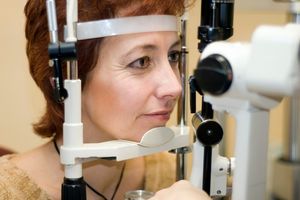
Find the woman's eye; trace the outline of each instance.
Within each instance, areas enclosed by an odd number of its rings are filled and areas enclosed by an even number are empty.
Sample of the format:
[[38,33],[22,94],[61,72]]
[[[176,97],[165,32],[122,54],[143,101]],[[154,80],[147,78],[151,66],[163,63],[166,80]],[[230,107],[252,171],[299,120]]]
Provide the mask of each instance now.
[[150,64],[150,57],[146,56],[142,57],[130,63],[128,66],[132,68],[143,69],[147,68]]
[[180,58],[180,51],[171,51],[168,56],[168,59],[170,63],[178,63]]

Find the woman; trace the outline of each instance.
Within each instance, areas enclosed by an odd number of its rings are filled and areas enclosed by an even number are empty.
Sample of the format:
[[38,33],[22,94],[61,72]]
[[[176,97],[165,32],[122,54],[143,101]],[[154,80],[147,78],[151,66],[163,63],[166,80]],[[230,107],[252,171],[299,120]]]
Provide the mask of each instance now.
[[[180,46],[179,38],[176,32],[152,32],[109,37],[78,42],[78,55],[79,77],[82,81],[82,119],[84,126],[84,142],[101,142],[116,139],[123,139],[139,141],[144,133],[149,129],[160,126],[165,126],[175,105],[177,99],[181,92],[178,65]],[[53,138],[49,143],[25,153],[3,157],[0,161],[0,199],[60,199],[61,193],[61,185],[64,175],[63,167],[60,165],[58,148],[62,143],[63,105],[56,103],[53,97],[52,70],[48,65],[48,54],[47,49],[49,42],[45,2],[44,0],[29,0],[25,6],[27,50],[31,75],[45,96],[46,104],[46,111],[38,123],[34,124],[34,130],[39,136]],[[84,177],[87,184],[87,199],[124,199],[125,192],[138,189],[144,189],[156,192],[161,189],[170,186],[174,181],[174,165],[171,155],[159,154],[143,158],[132,159],[125,162],[119,162],[104,160],[98,160],[84,165]],[[181,15],[185,9],[184,0],[144,0],[79,0],[79,21],[87,21],[128,16],[133,16],[155,14]],[[63,36],[62,30],[65,23],[65,1],[56,1],[58,23],[60,40]],[[155,199],[165,192],[159,192]],[[200,192],[197,197],[202,196]],[[169,189],[173,190],[174,186]]]

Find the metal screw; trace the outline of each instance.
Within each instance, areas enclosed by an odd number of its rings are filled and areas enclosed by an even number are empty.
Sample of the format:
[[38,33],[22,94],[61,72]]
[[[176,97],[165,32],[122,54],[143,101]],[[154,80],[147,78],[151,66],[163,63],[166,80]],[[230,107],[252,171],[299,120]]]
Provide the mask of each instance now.
[[50,67],[53,67],[54,65],[54,64],[53,60],[49,60],[49,62],[48,62]]

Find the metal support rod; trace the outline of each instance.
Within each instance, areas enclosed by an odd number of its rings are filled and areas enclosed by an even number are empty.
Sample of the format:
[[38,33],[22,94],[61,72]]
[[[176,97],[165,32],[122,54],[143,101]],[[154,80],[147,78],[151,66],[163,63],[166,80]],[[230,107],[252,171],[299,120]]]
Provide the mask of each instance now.
[[[300,123],[299,125],[300,119],[300,100],[298,97],[288,98],[289,104],[289,109],[290,115],[288,127],[291,129],[287,131],[290,133],[288,134],[286,140],[287,140],[286,147],[285,155],[286,159],[287,159],[294,162],[299,162],[300,160]],[[290,9],[289,18],[291,22],[300,24],[300,1],[293,0],[290,4]]]
[[56,13],[56,9],[55,0],[47,0],[46,3],[47,13],[47,17],[49,32],[50,42],[53,44],[58,44],[58,31],[57,24]]
[[[177,117],[177,123],[179,127],[183,127],[187,125],[187,105],[188,83],[187,78],[188,74],[187,61],[187,52],[188,54],[186,40],[187,40],[186,36],[187,24],[187,13],[185,13],[185,14],[181,19],[181,50],[180,69],[182,85],[182,92],[178,102]],[[176,181],[186,179],[187,175],[187,154],[192,150],[188,147],[182,147],[171,152],[176,153]]]
[[284,159],[293,162],[299,162],[300,160],[300,134],[299,136],[300,130],[300,101],[298,97],[290,97],[292,98],[288,98],[288,102],[287,109],[289,113],[288,122],[288,129],[284,139],[285,139],[284,155]]
[[[300,193],[299,189],[300,185],[300,127],[300,101],[299,97],[290,97],[286,99],[287,101],[286,109],[288,114],[287,115],[286,126],[287,128],[284,134],[283,143],[283,155],[279,159],[274,162],[273,167],[273,174],[280,174],[279,176],[275,176],[272,187],[272,199],[281,199],[298,200],[300,197]],[[285,2],[290,4],[290,9],[288,15],[288,21],[294,23],[300,24],[300,0],[273,0],[279,2]]]
[[175,153],[176,155],[176,181],[183,180],[187,178],[187,153],[191,152],[191,148],[189,147],[183,147],[181,148],[175,149],[170,151],[171,153]]
[[[289,114],[287,128],[288,126],[287,134],[285,134],[284,143],[284,153],[283,158],[286,160],[294,162],[299,162],[300,160],[300,123],[299,125],[300,119],[300,99],[297,97],[292,97],[287,99],[288,103],[286,111],[287,110]],[[288,15],[289,22],[300,24],[300,1],[298,0],[275,0],[273,1],[279,2],[283,2],[290,3],[290,9]]]
[[76,60],[72,60],[74,61],[68,61],[67,64],[67,79],[71,80],[75,80],[78,79],[78,65]]
[[186,125],[187,123],[187,104],[188,84],[187,78],[188,74],[187,63],[187,56],[186,56],[188,52],[187,49],[186,39],[187,21],[186,19],[182,19],[181,22],[181,33],[182,31],[181,38],[181,56],[180,69],[182,85],[182,92],[178,102],[178,110],[177,123],[180,125]]

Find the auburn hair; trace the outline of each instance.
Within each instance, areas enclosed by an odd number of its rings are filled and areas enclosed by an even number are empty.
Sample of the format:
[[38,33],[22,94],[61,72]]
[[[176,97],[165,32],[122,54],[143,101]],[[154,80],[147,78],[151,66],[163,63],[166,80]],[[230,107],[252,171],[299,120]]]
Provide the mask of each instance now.
[[[53,76],[53,70],[48,64],[49,60],[48,53],[49,35],[45,0],[28,0],[25,6],[24,10],[26,18],[25,31],[26,41],[27,39],[26,49],[29,65],[30,73],[37,85],[41,90],[46,101],[46,105],[45,112],[37,123],[33,124],[34,132],[43,137],[47,137],[58,136],[62,134],[62,129],[64,112],[63,105],[56,102],[53,96],[53,88],[50,80]],[[98,0],[78,0],[78,21],[87,21],[112,18],[127,16],[132,16],[156,14],[182,15],[186,6],[185,0]],[[78,74],[82,82],[82,88],[84,88],[87,73],[93,69],[96,63],[99,52],[99,47],[102,39],[92,39],[94,40],[77,41]],[[58,0],[56,4],[57,19],[60,41],[63,41],[63,29],[66,19],[66,1]],[[66,67],[63,66],[64,75]]]

